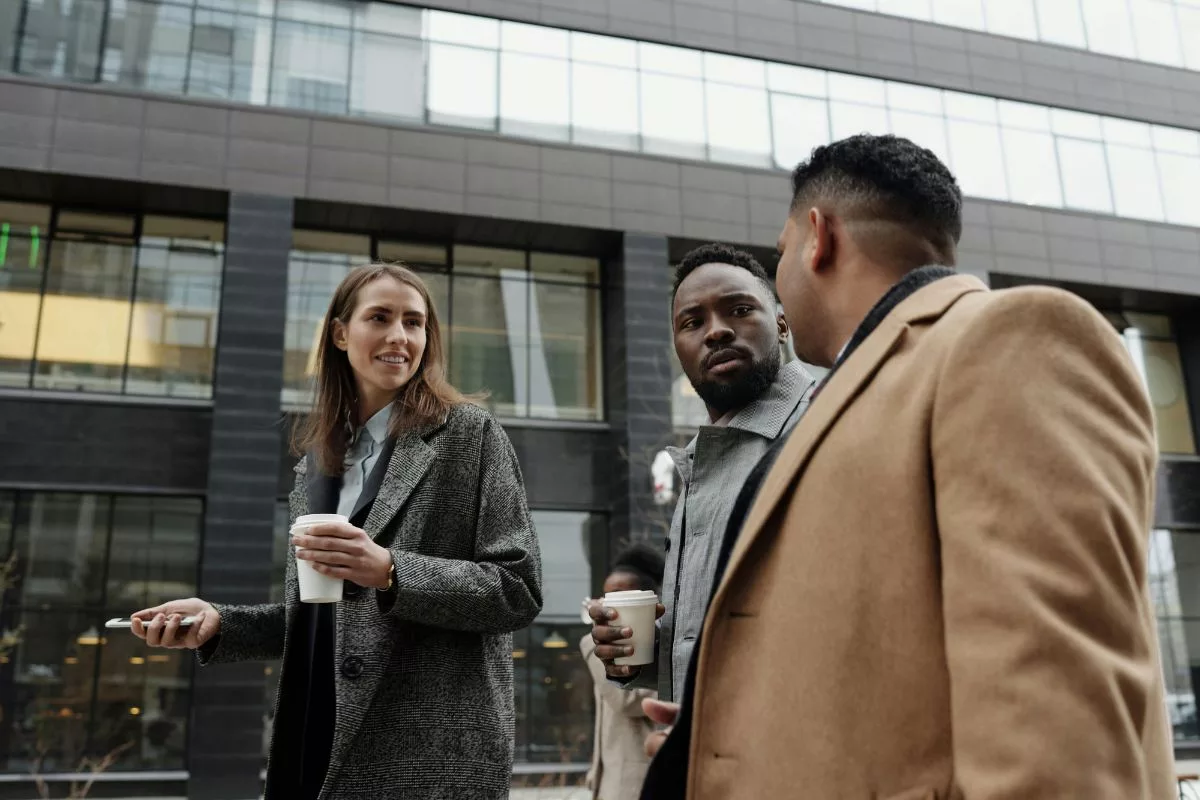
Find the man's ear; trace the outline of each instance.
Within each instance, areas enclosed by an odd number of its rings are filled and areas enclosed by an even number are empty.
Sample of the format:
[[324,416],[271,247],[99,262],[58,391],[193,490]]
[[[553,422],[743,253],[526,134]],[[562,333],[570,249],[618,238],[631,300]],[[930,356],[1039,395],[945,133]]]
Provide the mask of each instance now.
[[783,312],[779,311],[777,314],[777,326],[778,340],[780,343],[784,343],[788,340],[789,332],[789,327]]
[[834,258],[835,243],[830,219],[821,209],[814,207],[808,211],[808,220],[812,230],[812,234],[809,240],[805,266],[814,272],[819,271]]

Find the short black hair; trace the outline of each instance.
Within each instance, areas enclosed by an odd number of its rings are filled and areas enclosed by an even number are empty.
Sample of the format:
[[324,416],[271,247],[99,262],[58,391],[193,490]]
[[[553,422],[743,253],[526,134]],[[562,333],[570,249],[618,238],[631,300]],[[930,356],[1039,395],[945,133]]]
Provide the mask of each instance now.
[[674,299],[682,282],[696,269],[709,264],[727,264],[745,269],[765,286],[772,300],[776,298],[775,289],[767,270],[749,253],[721,243],[711,243],[696,248],[687,253],[676,267],[672,289],[672,299]]
[[962,192],[950,170],[933,152],[905,138],[892,135],[859,134],[814,149],[809,160],[798,165],[792,173],[792,212],[818,199],[842,202],[856,208],[864,220],[885,220],[899,223],[912,232],[928,240],[946,265],[954,265],[956,245],[962,234]]
[[645,542],[638,542],[629,545],[618,553],[612,571],[632,574],[638,578],[642,589],[660,590],[664,578],[665,566],[665,556],[661,550]]

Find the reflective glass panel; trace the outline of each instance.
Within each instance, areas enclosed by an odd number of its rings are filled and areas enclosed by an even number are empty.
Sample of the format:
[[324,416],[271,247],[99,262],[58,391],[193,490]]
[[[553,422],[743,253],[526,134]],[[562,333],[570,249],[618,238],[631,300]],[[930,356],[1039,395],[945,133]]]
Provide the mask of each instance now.
[[28,387],[31,378],[37,323],[41,302],[41,290],[48,247],[47,237],[49,229],[50,211],[49,206],[0,202],[0,321],[0,386]]

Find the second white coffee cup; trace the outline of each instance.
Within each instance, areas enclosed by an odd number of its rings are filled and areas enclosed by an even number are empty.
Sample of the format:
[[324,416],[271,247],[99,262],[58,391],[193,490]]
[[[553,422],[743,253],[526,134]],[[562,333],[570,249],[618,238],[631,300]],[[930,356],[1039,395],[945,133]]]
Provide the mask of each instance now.
[[[303,603],[333,603],[342,601],[344,583],[342,579],[323,575],[314,569],[311,562],[297,558],[296,562],[300,599]],[[337,514],[311,514],[298,517],[291,527],[289,535],[304,534],[306,530],[316,525],[334,522],[348,522],[348,517]],[[295,547],[296,553],[300,552],[303,548]]]
[[634,648],[633,655],[614,659],[614,663],[618,665],[638,666],[652,663],[655,657],[656,607],[658,603],[658,598],[655,592],[647,590],[635,590],[605,593],[603,605],[618,612],[618,618],[613,623],[614,627],[627,627],[632,629],[632,637],[617,641],[616,644],[632,644]]

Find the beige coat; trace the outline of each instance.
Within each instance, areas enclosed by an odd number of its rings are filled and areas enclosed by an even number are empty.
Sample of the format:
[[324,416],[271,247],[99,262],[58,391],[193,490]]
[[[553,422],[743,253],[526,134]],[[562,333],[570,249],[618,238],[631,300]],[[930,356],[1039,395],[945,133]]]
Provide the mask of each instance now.
[[595,716],[593,754],[587,780],[593,800],[638,800],[649,762],[644,747],[645,738],[653,729],[653,725],[643,714],[641,706],[643,698],[657,698],[657,692],[649,689],[623,689],[608,680],[602,662],[594,656],[595,645],[590,632],[580,641],[580,648],[594,684]]
[[954,276],[924,287],[895,308],[825,385],[793,432],[759,491],[708,614],[699,656],[688,796],[691,800],[763,800],[782,797],[821,800],[1165,800],[1172,797],[1172,744],[1166,714],[1146,565],[1156,460],[1152,413],[1139,377],[1112,327],[1086,303],[1057,289],[1031,288],[990,292],[974,277]]

